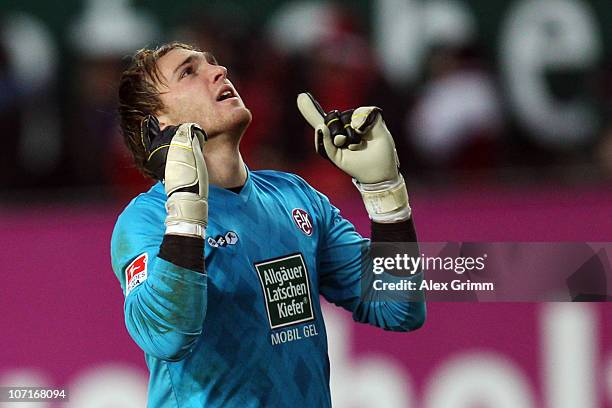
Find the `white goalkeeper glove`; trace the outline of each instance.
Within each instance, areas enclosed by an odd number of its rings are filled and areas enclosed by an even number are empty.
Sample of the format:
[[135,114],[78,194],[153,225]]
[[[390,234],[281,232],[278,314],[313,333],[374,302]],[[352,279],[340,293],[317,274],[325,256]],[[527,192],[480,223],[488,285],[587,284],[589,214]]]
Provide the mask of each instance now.
[[142,142],[147,154],[145,168],[155,175],[155,177],[163,181],[167,197],[166,207],[167,211],[166,223],[166,234],[181,235],[204,238],[208,219],[208,174],[202,151],[203,147],[207,140],[207,134],[195,123],[185,123],[178,126],[168,126],[162,132],[159,128],[159,123],[154,116],[149,116],[142,122]]
[[333,111],[326,113],[309,93],[300,93],[297,99],[298,108],[306,120],[315,130],[315,150],[346,173],[353,177],[353,181],[361,194],[370,218],[375,222],[390,223],[404,221],[410,218],[411,214],[405,182],[398,170],[399,162],[393,139],[382,117],[381,110],[376,107],[363,107],[343,112]]

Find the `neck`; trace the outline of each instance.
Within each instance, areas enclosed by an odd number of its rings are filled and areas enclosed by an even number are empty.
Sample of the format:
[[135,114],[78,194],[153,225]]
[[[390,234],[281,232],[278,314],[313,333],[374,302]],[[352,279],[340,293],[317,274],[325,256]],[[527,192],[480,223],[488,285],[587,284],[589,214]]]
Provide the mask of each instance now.
[[207,168],[209,179],[209,183],[225,188],[239,187],[245,184],[247,178],[247,174],[243,160],[239,151],[237,143],[230,143],[219,136],[211,139],[205,144],[204,151],[204,156]]

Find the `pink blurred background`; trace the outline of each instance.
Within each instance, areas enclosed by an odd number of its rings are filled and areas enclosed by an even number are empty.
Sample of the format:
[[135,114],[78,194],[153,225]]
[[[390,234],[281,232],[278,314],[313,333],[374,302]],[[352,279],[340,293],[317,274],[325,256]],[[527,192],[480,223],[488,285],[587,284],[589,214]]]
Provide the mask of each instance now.
[[[429,303],[427,325],[413,334],[393,334],[352,322],[348,314],[332,306],[326,307],[332,365],[332,387],[336,407],[612,407],[612,310],[607,304]],[[9,384],[19,378],[29,384],[69,388],[71,407],[144,407],[147,373],[143,355],[126,332],[122,316],[123,294],[109,264],[109,239],[120,206],[85,205],[61,206],[50,205],[23,209],[4,206],[0,215],[3,279],[0,301],[1,318],[0,383]],[[603,240],[611,234],[612,192],[588,188],[550,188],[542,189],[483,189],[479,191],[411,191],[411,197],[420,238],[425,241],[447,240],[494,241],[556,241]],[[335,202],[365,235],[368,224],[359,200],[350,199]]]
[[[612,15],[609,0],[353,0],[349,1],[227,0],[193,1],[79,0],[59,2],[33,1],[0,1],[0,129],[3,141],[0,151],[0,328],[0,385],[36,385],[67,388],[72,397],[67,404],[19,403],[16,407],[127,408],[145,407],[147,376],[143,355],[127,334],[122,315],[123,295],[110,267],[109,242],[116,216],[132,197],[148,187],[148,182],[136,171],[117,127],[116,86],[127,57],[139,48],[174,40],[189,41],[215,53],[255,117],[240,147],[250,169],[270,168],[298,173],[329,197],[366,236],[369,225],[358,194],[347,178],[312,151],[312,133],[295,108],[296,93],[310,90],[327,109],[345,109],[363,105],[379,105],[395,140],[421,241],[608,242],[612,234]],[[465,303],[430,303],[426,325],[415,334],[392,334],[350,322],[348,314],[331,307],[326,309],[332,364],[332,388],[335,407],[484,408],[612,408],[612,310],[608,303],[469,304]]]

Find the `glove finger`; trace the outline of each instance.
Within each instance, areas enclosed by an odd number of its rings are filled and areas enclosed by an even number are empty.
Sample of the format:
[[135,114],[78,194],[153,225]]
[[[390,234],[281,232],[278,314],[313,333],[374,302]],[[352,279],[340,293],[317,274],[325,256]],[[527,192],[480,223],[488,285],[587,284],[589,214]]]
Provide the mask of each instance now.
[[325,113],[321,107],[311,94],[307,93],[300,93],[297,98],[297,105],[299,110],[302,115],[311,126],[316,129],[319,125],[324,125],[325,121],[324,120]]
[[202,130],[195,125],[192,129],[193,138],[192,139],[192,147],[194,155],[195,165],[199,182],[199,186],[198,190],[200,197],[204,197],[205,201],[208,197],[208,175],[206,163],[203,154],[203,145],[204,143],[200,137],[206,135]]
[[325,120],[325,124],[328,128],[334,145],[339,148],[346,147],[345,144],[348,138],[347,135],[347,130],[346,126],[343,122],[341,115],[337,110],[333,110],[325,115],[324,120]]
[[374,124],[379,115],[382,111],[379,107],[361,107],[356,109],[352,115],[351,120],[351,127],[359,134],[363,134],[367,132]]
[[352,117],[354,111],[355,110],[352,109],[344,111],[340,114],[340,118],[343,125],[343,131],[342,133],[346,135],[343,145],[338,147],[346,148],[350,144],[358,144],[361,140],[361,136],[351,127],[351,123]]
[[356,151],[363,150],[366,148],[366,143],[365,141],[361,141],[361,142],[356,144],[352,144],[348,145],[348,149],[352,151]]
[[[187,123],[179,126],[168,148],[165,177],[167,194],[169,195],[178,190],[182,191],[193,192],[197,191],[198,176],[195,155],[197,151],[201,152],[198,139],[192,135],[191,128],[193,124]],[[194,148],[194,140],[198,141]]]
[[202,148],[203,148],[208,139],[208,137],[206,133],[200,126],[196,124],[192,124],[192,132],[193,136],[197,138],[201,147]]
[[343,134],[338,134],[340,135],[335,135],[333,139],[333,143],[337,148],[343,147],[347,140],[347,136]]
[[189,150],[191,150],[192,131],[192,126],[195,124],[189,123],[185,123],[180,125],[179,125],[174,136],[171,141],[171,147],[179,146],[187,148]]
[[176,132],[177,126],[167,126],[164,130],[160,130],[159,123],[156,117],[150,115],[145,118],[141,124],[141,141],[145,147],[145,162],[144,166],[157,180],[165,180],[165,169],[168,150],[170,143]]
[[152,115],[148,115],[142,120],[140,129],[141,131],[141,143],[147,155],[150,151],[152,142],[155,138],[159,136],[161,132],[158,119]]

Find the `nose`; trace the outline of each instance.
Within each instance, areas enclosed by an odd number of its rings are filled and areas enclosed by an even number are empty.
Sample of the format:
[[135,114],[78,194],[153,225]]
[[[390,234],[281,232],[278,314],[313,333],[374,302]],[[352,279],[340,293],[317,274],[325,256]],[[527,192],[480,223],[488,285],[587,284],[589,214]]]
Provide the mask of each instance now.
[[214,70],[213,71],[213,83],[217,83],[217,82],[225,80],[227,77],[227,68],[223,66],[219,65],[216,65]]

